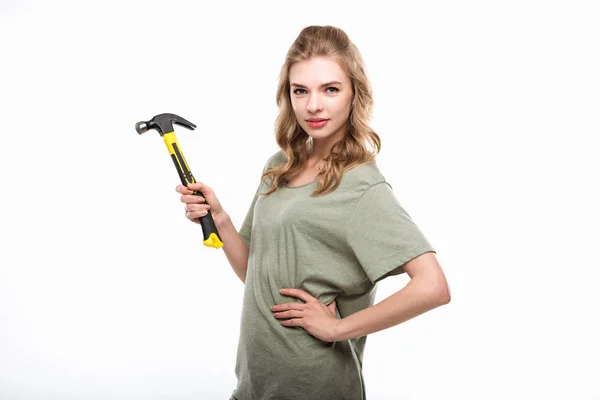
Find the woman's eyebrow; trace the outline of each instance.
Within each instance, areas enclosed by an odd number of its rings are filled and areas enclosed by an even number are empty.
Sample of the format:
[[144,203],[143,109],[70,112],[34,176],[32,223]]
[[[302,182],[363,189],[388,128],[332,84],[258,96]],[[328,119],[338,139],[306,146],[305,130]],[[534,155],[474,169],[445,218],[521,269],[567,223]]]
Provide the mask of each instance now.
[[[320,87],[330,86],[331,85],[335,84],[342,85],[342,83],[337,81],[330,81],[332,82],[323,83]],[[291,83],[291,86],[299,87],[304,88],[306,88],[306,86],[296,83]]]

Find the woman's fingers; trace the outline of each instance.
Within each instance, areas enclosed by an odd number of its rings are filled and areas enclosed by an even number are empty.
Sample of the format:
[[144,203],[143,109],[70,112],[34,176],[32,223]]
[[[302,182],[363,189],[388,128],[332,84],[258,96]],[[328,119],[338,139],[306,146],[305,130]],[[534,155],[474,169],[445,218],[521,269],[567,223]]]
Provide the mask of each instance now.
[[[209,209],[213,216],[218,215],[222,215],[224,212],[220,203],[211,188],[200,182],[187,185],[176,185],[176,191],[181,194],[180,199],[181,202],[185,203],[186,217],[194,222],[198,222],[198,218],[208,215]],[[203,195],[193,195],[199,192]]]
[[[181,201],[185,203],[196,202],[200,198],[203,203],[205,201],[204,197],[200,196],[197,196],[193,194],[191,194],[195,192],[182,185],[177,185],[177,187],[175,187],[175,191],[182,194],[184,196],[181,196]],[[185,198],[188,201],[184,201]],[[195,183],[191,185],[196,185]],[[199,189],[195,189],[193,190],[197,190]]]
[[205,210],[201,211],[193,211],[195,212],[186,211],[185,216],[186,214],[186,217],[194,222],[198,222],[196,220],[199,218],[206,216],[208,214],[208,210]]
[[202,217],[208,214],[210,207],[210,205],[206,204],[187,204],[184,206],[185,210],[185,216],[194,222],[198,222],[197,219]]
[[211,191],[210,187],[209,187],[201,182],[194,182],[196,183],[189,184],[188,187],[189,189],[194,190],[198,190],[202,192],[202,191],[207,190]]
[[304,310],[288,310],[290,311],[278,312],[277,312],[272,315],[276,318],[300,318],[305,316],[306,314]]
[[186,211],[194,212],[199,211],[204,211],[210,209],[210,205],[206,204],[186,204],[184,207]]
[[181,185],[176,186],[176,191],[181,194],[180,201],[184,203],[205,203],[206,199],[203,196],[193,195],[193,191],[194,190],[199,190],[199,187],[207,187],[199,183],[190,184],[190,186],[193,190],[189,190],[187,186]]
[[182,195],[180,199],[181,201],[182,202],[188,204],[205,203],[205,198],[201,196],[193,195]]
[[194,212],[186,211],[186,217],[191,220],[195,222],[196,219],[206,216],[208,214],[208,210],[203,210],[205,211],[196,211]]
[[180,184],[181,185],[176,186],[176,191],[181,194],[190,194],[194,193],[185,186]]

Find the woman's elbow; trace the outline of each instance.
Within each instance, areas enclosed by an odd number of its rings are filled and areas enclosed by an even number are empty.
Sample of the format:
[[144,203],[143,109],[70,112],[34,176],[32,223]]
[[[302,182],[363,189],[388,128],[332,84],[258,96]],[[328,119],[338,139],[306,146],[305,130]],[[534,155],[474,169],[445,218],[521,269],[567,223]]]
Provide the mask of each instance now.
[[450,302],[451,298],[450,290],[448,285],[445,281],[435,286],[435,288],[432,292],[433,301],[439,306],[447,304]]

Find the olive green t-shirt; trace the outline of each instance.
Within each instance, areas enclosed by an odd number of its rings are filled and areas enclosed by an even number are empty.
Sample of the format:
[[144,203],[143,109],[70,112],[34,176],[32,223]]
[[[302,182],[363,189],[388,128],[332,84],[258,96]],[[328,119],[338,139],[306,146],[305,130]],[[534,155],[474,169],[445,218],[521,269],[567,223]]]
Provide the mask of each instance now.
[[[401,265],[426,252],[436,252],[397,200],[391,188],[373,161],[358,166],[344,173],[340,186],[329,195],[313,197],[309,196],[317,186],[317,181],[292,188],[284,183],[268,196],[255,196],[238,233],[250,248],[243,300],[239,341],[235,371],[239,382],[230,399],[237,400],[366,400],[362,369],[362,358],[367,336],[329,343],[316,338],[301,327],[284,327],[269,308],[276,304],[303,301],[295,297],[284,296],[279,293],[280,288],[300,288],[326,305],[336,299],[338,318],[342,318],[373,305],[378,281],[387,276],[405,272]],[[286,161],[285,154],[279,150],[268,161],[263,170]],[[262,181],[256,193],[266,193],[267,185]]]

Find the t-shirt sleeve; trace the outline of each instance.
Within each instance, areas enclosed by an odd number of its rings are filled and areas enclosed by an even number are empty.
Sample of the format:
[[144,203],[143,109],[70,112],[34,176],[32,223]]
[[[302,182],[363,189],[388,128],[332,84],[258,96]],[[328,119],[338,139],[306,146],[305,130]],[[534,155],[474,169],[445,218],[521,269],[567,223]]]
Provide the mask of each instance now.
[[258,189],[251,203],[250,207],[247,212],[246,216],[239,231],[238,232],[246,244],[250,246],[251,233],[253,221],[254,209],[256,202],[258,198]]
[[391,187],[387,182],[383,181],[369,187],[357,201],[348,221],[347,241],[371,282],[374,283],[390,275],[397,275],[405,272],[402,265],[418,256],[427,252],[435,252],[432,246],[404,208],[400,204],[394,194]]
[[255,205],[258,198],[258,193],[261,193],[265,191],[265,185],[262,180],[262,176],[267,170],[270,166],[272,157],[265,165],[261,174],[261,180],[256,191],[250,206],[248,210],[244,220],[238,232],[246,244],[250,247],[251,234],[253,222],[254,212]]

